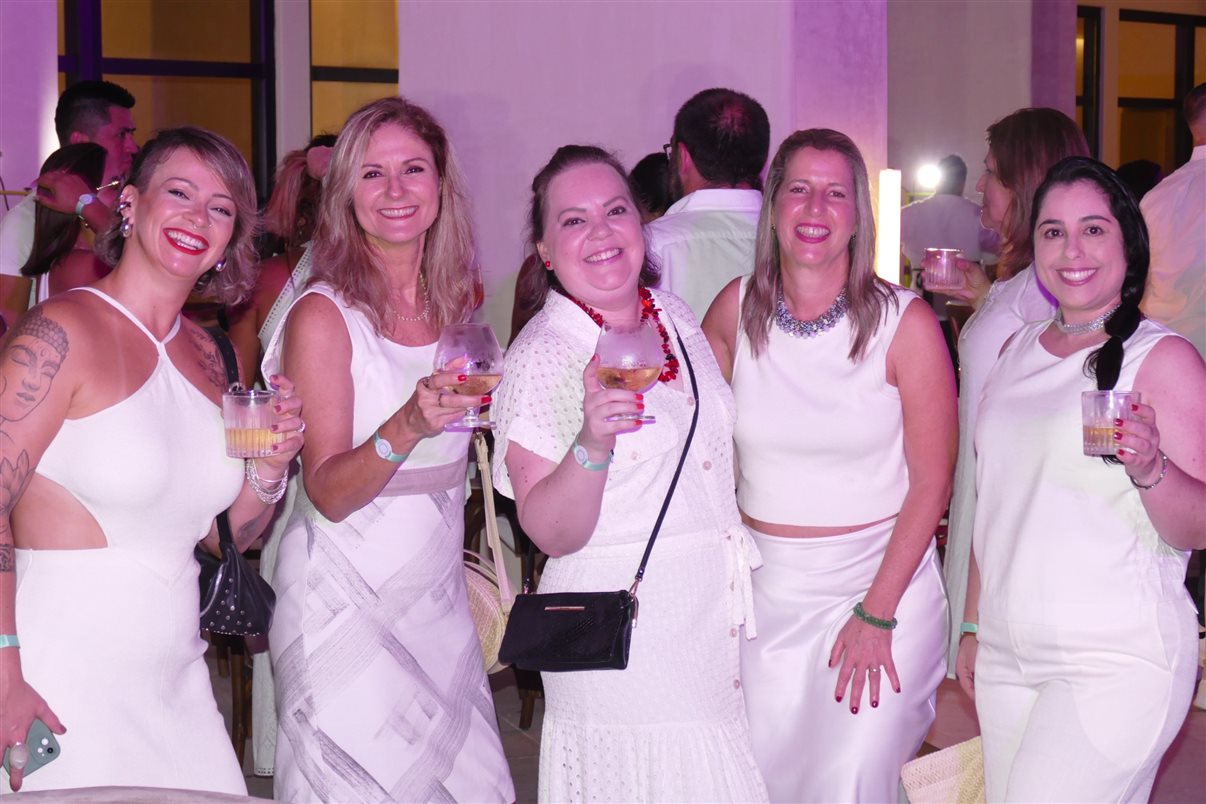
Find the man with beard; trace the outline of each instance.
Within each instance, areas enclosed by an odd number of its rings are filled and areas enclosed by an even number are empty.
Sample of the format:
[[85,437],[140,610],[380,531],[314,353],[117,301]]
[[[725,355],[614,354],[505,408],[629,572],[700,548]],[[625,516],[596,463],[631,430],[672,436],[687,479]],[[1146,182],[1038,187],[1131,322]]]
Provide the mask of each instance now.
[[760,175],[768,157],[770,129],[765,109],[751,97],[731,89],[715,88],[702,91],[687,101],[676,114],[672,138],[665,147],[670,166],[671,197],[677,199],[664,215],[645,227],[648,251],[662,268],[661,286],[682,297],[701,320],[716,295],[732,279],[752,271],[756,230],[762,200]]

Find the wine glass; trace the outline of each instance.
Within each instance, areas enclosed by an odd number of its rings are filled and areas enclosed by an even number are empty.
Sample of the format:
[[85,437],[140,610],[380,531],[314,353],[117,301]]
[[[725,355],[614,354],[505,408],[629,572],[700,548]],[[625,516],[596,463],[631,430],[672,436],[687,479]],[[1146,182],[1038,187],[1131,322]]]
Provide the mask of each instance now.
[[[484,323],[467,323],[446,326],[441,333],[435,352],[434,367],[436,371],[466,376],[465,380],[450,387],[455,393],[480,397],[493,391],[501,380],[503,368],[503,352],[490,326]],[[494,429],[493,422],[480,419],[478,413],[480,406],[474,406],[467,409],[463,419],[444,426],[445,431],[471,431],[477,429]]]
[[[603,388],[619,389],[642,393],[653,387],[658,380],[665,360],[661,336],[655,324],[649,320],[643,320],[633,325],[614,325],[604,323],[596,347],[596,354],[600,360],[597,373],[600,384]],[[640,413],[609,416],[608,421],[619,420],[652,423],[656,421],[654,416]]]

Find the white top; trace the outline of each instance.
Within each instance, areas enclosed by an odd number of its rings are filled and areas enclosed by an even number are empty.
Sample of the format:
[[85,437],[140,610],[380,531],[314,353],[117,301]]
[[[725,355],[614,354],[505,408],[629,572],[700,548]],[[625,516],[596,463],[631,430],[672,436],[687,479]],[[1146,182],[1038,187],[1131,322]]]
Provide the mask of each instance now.
[[1151,260],[1147,284],[1141,308],[1148,316],[1162,322],[1191,341],[1202,356],[1206,356],[1206,144],[1194,148],[1189,162],[1167,177],[1142,198],[1141,207],[1150,234]]
[[718,293],[732,279],[749,273],[753,266],[756,228],[762,202],[761,191],[741,189],[702,189],[689,194],[671,206],[664,215],[645,226],[647,249],[661,267],[662,275],[659,285],[683,299],[698,319],[702,319]]
[[310,243],[306,243],[302,254],[261,326],[258,335],[262,349],[266,351],[274,336],[292,305],[299,290],[305,286],[313,271],[313,263]]
[[992,241],[992,233],[981,225],[981,207],[960,195],[948,194],[938,194],[905,206],[901,211],[901,247],[914,268],[919,267],[926,248],[956,248],[962,250],[966,259],[979,261],[982,250]]
[[[318,294],[332,300],[343,317],[351,341],[352,356],[349,368],[355,393],[351,443],[358,445],[371,439],[378,427],[413,395],[418,380],[432,373],[436,344],[417,346],[401,345],[378,336],[364,313],[347,305],[327,283],[317,283],[298,296],[285,315],[285,321],[297,302],[311,294]],[[434,437],[421,439],[399,467],[409,469],[443,466],[456,461],[467,462],[469,433],[446,432]],[[281,370],[286,328],[282,322],[270,342],[262,364],[263,375],[267,377]]]
[[34,194],[30,192],[0,218],[0,275],[20,276],[20,270],[30,256],[34,239],[36,204]]
[[[832,329],[812,338],[790,336],[771,323],[767,348],[756,358],[739,322],[731,379],[739,413],[734,434],[739,469],[736,499],[743,513],[769,523],[806,526],[838,526],[872,522],[897,514],[909,487],[904,450],[903,415],[899,390],[888,383],[886,357],[906,306],[919,297],[908,290],[892,285],[898,304],[887,303],[880,325],[868,343],[864,359],[856,363],[847,358],[853,332],[847,315]],[[740,287],[743,298],[748,279]]]
[[[1187,595],[1183,583],[1188,554],[1161,541],[1123,467],[1083,454],[1080,393],[1096,389],[1096,382],[1084,374],[1084,361],[1096,345],[1061,359],[1050,354],[1037,340],[1050,321],[1029,324],[1017,333],[985,382],[976,435],[978,504],[975,517],[974,548],[981,576],[980,615],[1016,623],[1087,628],[1152,619],[1152,606],[1160,600]],[[1127,342],[1117,390],[1132,390],[1139,368],[1159,339],[1175,336],[1164,326],[1146,319]]]

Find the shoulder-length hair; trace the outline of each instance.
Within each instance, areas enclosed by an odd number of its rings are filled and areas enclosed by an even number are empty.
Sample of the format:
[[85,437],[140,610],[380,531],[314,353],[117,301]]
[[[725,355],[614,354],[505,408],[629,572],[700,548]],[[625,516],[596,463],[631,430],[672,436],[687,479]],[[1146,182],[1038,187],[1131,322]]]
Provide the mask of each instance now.
[[867,168],[860,151],[853,141],[843,133],[829,129],[810,129],[795,132],[783,141],[769,167],[760,215],[756,231],[754,272],[741,306],[741,324],[756,356],[766,348],[782,282],[780,246],[773,228],[775,205],[784,182],[787,163],[796,152],[804,148],[836,152],[844,157],[852,172],[856,219],[856,228],[848,246],[849,268],[846,289],[852,335],[848,356],[854,362],[864,357],[869,342],[881,323],[886,306],[899,304],[889,285],[874,273],[874,262],[876,230],[872,209]]
[[463,178],[444,129],[427,110],[396,95],[371,102],[350,116],[338,137],[323,184],[318,221],[314,236],[314,272],[310,282],[326,281],[351,305],[365,313],[379,334],[384,331],[390,292],[378,255],[356,217],[353,201],[363,159],[373,134],[384,125],[394,124],[414,133],[431,149],[439,179],[439,209],[435,220],[425,234],[420,268],[432,305],[431,323],[437,330],[448,324],[467,321],[478,302],[475,283],[474,244],[468,201]]
[[[43,204],[37,204],[35,212],[34,239],[29,257],[20,270],[21,276],[32,277],[47,273],[71,251],[78,239],[83,224],[75,214],[58,212]],[[101,182],[107,153],[102,146],[90,142],[67,145],[57,150],[48,157],[41,167],[40,174],[60,170],[77,175],[90,187],[96,188]]]
[[[227,139],[213,132],[197,127],[187,126],[160,131],[144,145],[134,160],[126,186],[133,185],[142,195],[148,191],[155,172],[177,149],[186,149],[207,167],[224,185],[235,206],[234,228],[224,256],[225,264],[222,271],[209,270],[197,282],[199,290],[225,304],[235,304],[248,296],[258,275],[258,261],[254,242],[259,223],[258,208],[254,183],[246,161],[237,148]],[[101,259],[112,265],[119,265],[126,241],[120,232],[121,216],[115,213],[113,223],[97,240],[94,250]]]
[[1050,108],[1025,108],[1014,112],[989,126],[987,130],[988,150],[996,164],[996,175],[1011,197],[1000,232],[1003,242],[998,268],[998,278],[1007,279],[1028,267],[1033,262],[1034,252],[1031,219],[1035,192],[1051,167],[1064,158],[1075,156],[1088,157],[1089,151],[1086,139],[1080,127],[1064,113]]
[[[538,263],[535,270],[521,273],[517,286],[517,307],[530,317],[542,308],[549,287],[561,287],[553,272],[540,265],[536,246],[543,241],[545,234],[545,219],[548,212],[548,190],[553,179],[570,168],[591,164],[602,164],[614,169],[626,187],[635,212],[639,213],[637,198],[639,194],[634,182],[611,152],[597,146],[569,144],[558,148],[549,161],[536,175],[532,181],[527,230],[528,259],[535,259]],[[659,269],[646,248],[638,282],[643,286],[656,284],[660,276]]]
[[314,137],[305,148],[288,152],[278,165],[274,178],[274,187],[264,212],[264,226],[267,231],[283,239],[285,249],[298,249],[311,239],[316,222],[322,179],[313,177],[308,171],[307,156],[312,148],[321,146],[332,147],[336,139],[334,135],[325,134]]

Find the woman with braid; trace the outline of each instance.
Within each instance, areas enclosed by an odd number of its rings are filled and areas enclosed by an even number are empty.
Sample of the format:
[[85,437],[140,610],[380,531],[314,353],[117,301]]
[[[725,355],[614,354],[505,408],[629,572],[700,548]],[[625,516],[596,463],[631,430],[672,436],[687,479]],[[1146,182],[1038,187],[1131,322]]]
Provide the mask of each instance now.
[[[1189,550],[1206,548],[1206,366],[1191,344],[1138,312],[1149,264],[1148,234],[1135,200],[1113,171],[1090,158],[1071,157],[1055,165],[1036,194],[1031,220],[1037,276],[1060,303],[1054,319],[1025,325],[1007,341],[984,386],[975,434],[978,498],[962,640],[956,665],[961,684],[976,703],[983,739],[988,801],[1146,801],[1159,764],[1189,709],[1197,658],[1196,615],[1183,583]],[[1101,459],[1082,454],[1080,394],[1095,389],[1140,392],[1128,419],[1115,419],[1116,454]]]

